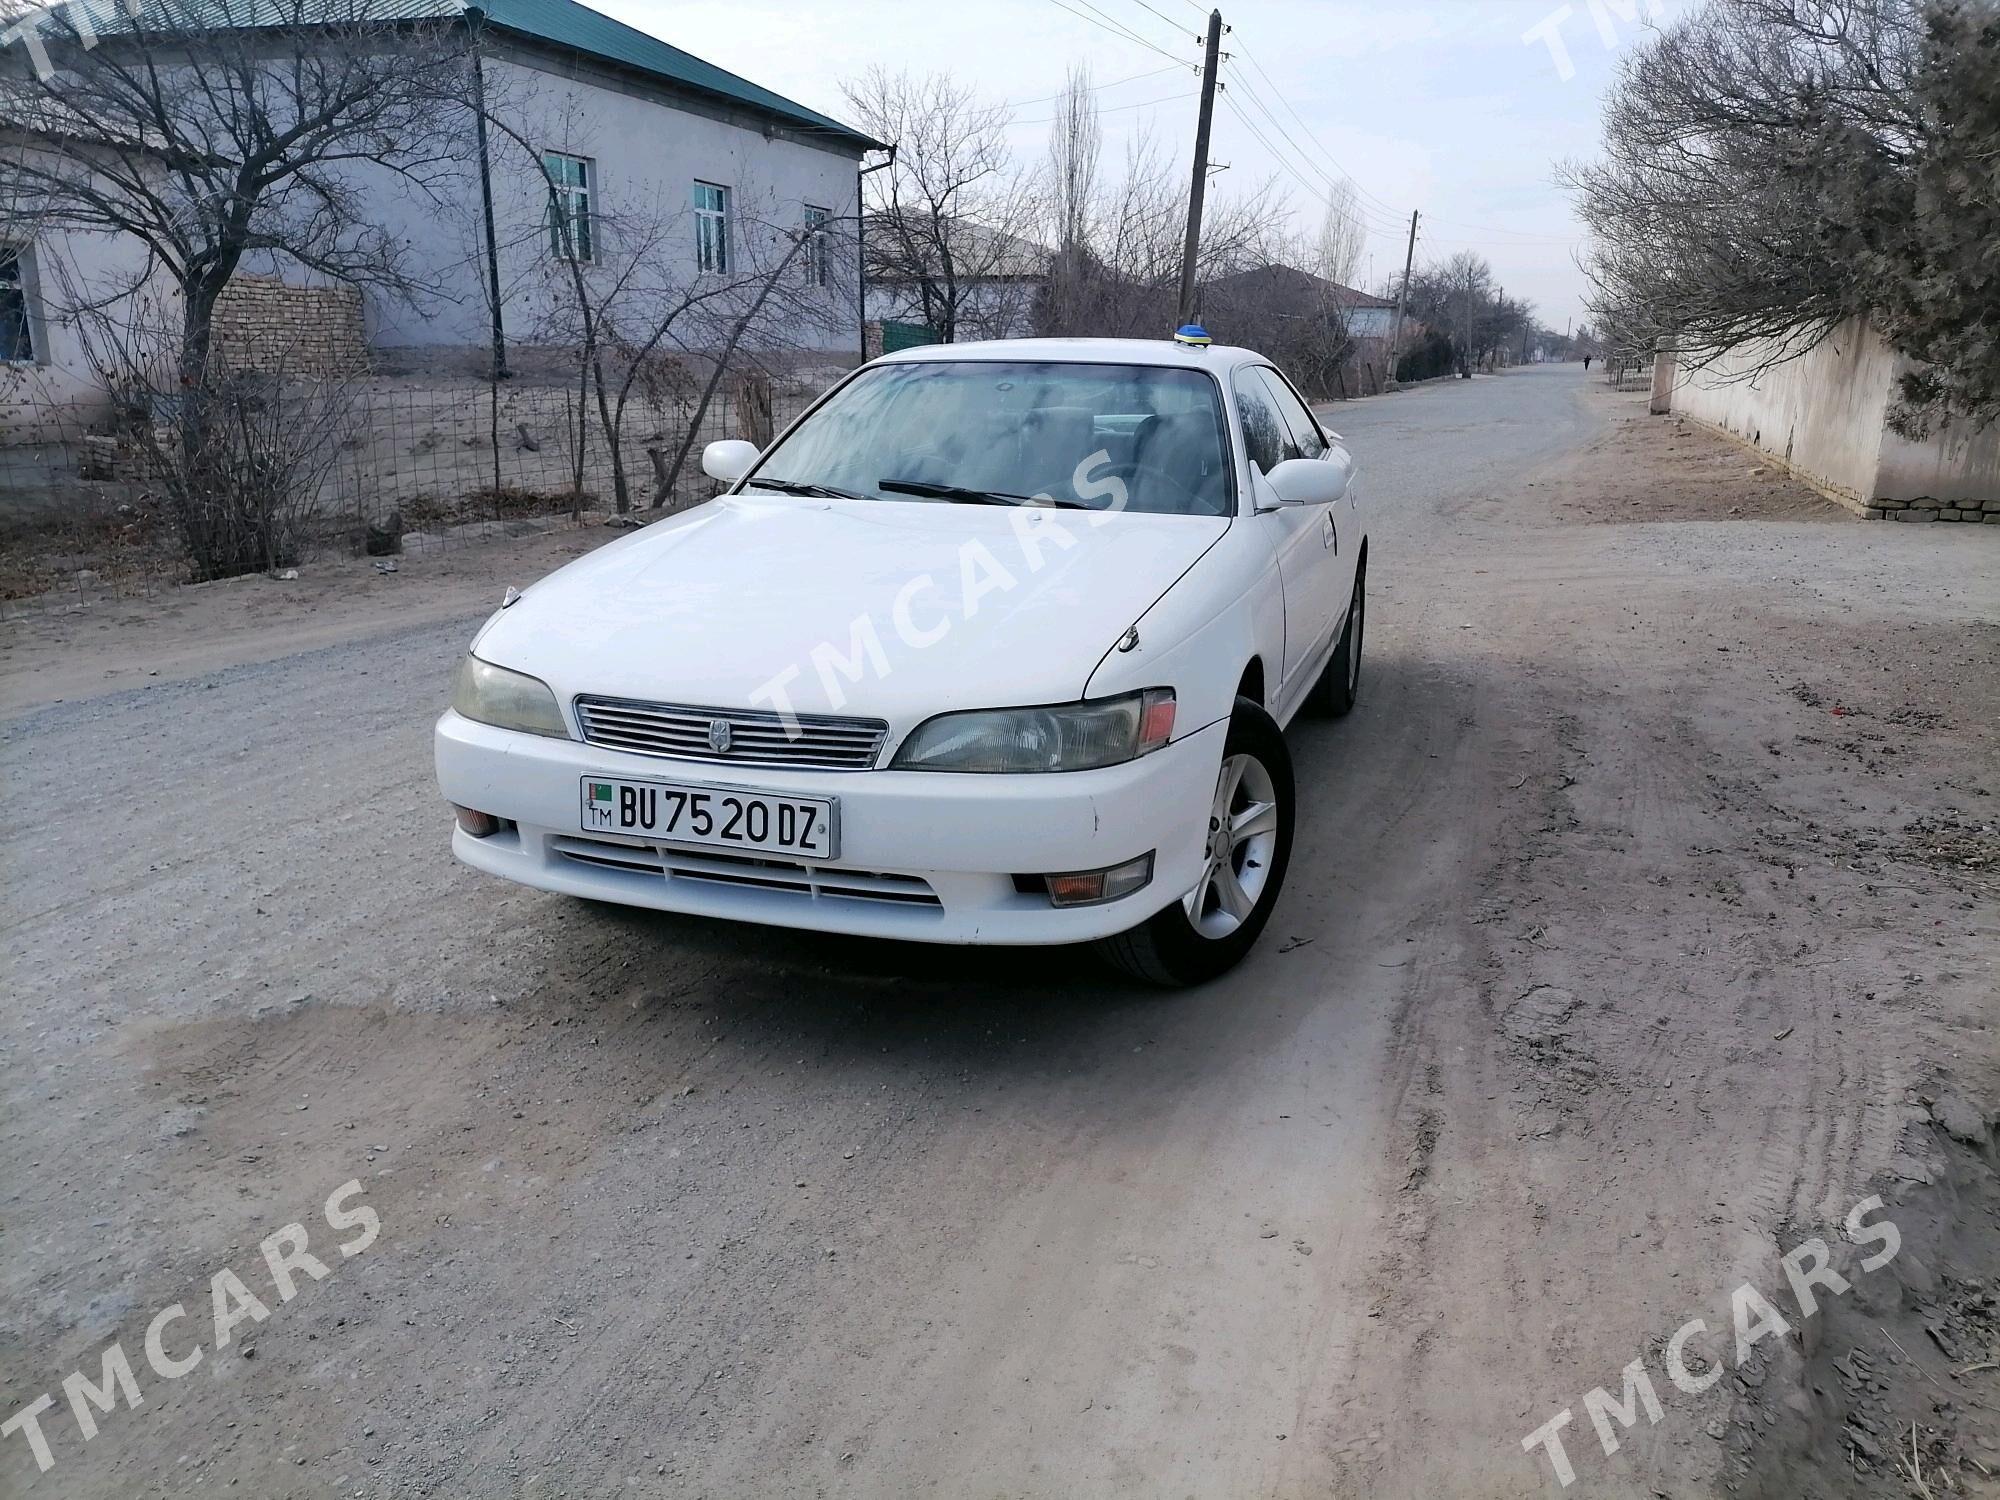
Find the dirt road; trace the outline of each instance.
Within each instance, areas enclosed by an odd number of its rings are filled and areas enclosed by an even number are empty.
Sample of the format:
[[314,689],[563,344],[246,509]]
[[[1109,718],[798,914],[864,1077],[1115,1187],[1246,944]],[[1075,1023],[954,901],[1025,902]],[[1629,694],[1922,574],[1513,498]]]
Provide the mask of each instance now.
[[[1292,735],[1303,802],[1290,883],[1260,951],[1223,983],[1178,996],[1129,989],[1077,956],[909,949],[609,912],[489,882],[451,864],[428,762],[429,724],[476,615],[398,632],[351,606],[306,652],[266,660],[180,621],[165,646],[132,620],[78,636],[150,685],[19,711],[2,725],[8,890],[0,1077],[0,1418],[51,1392],[44,1474],[19,1431],[0,1440],[0,1494],[80,1496],[236,1491],[261,1496],[1515,1496],[1557,1492],[1549,1458],[1521,1440],[1558,1413],[1582,1495],[1893,1494],[1899,1435],[1914,1412],[1925,1467],[1976,1493],[1995,1455],[1989,1345],[1996,1255],[1990,1181],[1999,836],[2000,529],[1857,523],[1729,449],[1556,367],[1425,388],[1336,413],[1380,506],[1363,707]],[[1879,1190],[1906,1237],[1895,1263],[1695,1396],[1660,1374],[1659,1347],[1690,1316],[1727,1335],[1734,1287],[1786,1292],[1778,1257]],[[61,1385],[117,1339],[133,1359],[144,1406],[101,1413],[86,1445]],[[1665,1408],[1604,1453],[1581,1398],[1645,1356]],[[258,1242],[297,1220],[329,1272],[281,1303]],[[343,1260],[321,1201],[352,1178],[381,1221],[375,1242]],[[214,1348],[210,1277],[227,1266],[269,1307]],[[182,1302],[170,1352],[209,1346],[192,1375],[163,1380],[139,1353],[155,1311]],[[11,642],[13,684],[60,681],[61,639]]]

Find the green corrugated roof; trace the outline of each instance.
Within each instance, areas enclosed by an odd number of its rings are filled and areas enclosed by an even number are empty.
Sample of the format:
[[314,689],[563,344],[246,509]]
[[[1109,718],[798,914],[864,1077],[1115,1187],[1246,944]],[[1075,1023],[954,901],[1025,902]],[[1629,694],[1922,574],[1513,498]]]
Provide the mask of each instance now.
[[490,26],[596,58],[746,107],[855,150],[880,149],[882,144],[834,119],[807,108],[654,37],[571,0],[489,0],[486,4],[466,8],[481,10]]

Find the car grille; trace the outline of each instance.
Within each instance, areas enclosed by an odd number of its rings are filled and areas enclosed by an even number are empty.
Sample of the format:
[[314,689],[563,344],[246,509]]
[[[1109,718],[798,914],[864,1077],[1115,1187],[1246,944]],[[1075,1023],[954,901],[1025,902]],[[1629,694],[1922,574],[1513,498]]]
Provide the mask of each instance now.
[[658,847],[571,836],[558,836],[551,840],[552,851],[566,860],[598,867],[663,876],[670,880],[689,880],[791,893],[813,899],[872,901],[941,910],[943,905],[928,882],[916,876],[812,866],[785,860]]
[[[888,731],[885,721],[800,714],[790,720],[796,733],[788,733],[787,720],[774,712],[713,709],[580,695],[574,701],[584,740],[595,745],[641,754],[726,765],[833,770],[867,770],[874,765]],[[711,725],[727,724],[729,748],[717,751],[711,739]]]

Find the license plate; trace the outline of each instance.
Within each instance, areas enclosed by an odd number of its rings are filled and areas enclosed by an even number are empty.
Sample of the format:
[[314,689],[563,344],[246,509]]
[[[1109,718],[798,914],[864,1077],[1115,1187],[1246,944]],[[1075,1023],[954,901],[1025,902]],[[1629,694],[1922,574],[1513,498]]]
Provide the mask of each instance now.
[[587,833],[609,833],[660,843],[776,853],[829,861],[838,855],[837,801],[833,799],[799,798],[743,789],[679,783],[586,777],[580,783],[582,830]]

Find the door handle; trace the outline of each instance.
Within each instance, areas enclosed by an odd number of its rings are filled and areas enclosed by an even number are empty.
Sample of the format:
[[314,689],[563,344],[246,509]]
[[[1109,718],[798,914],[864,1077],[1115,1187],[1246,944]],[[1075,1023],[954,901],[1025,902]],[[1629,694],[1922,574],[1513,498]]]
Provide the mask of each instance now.
[[1337,526],[1330,512],[1325,519],[1322,536],[1324,546],[1332,548],[1337,556],[1338,550]]

